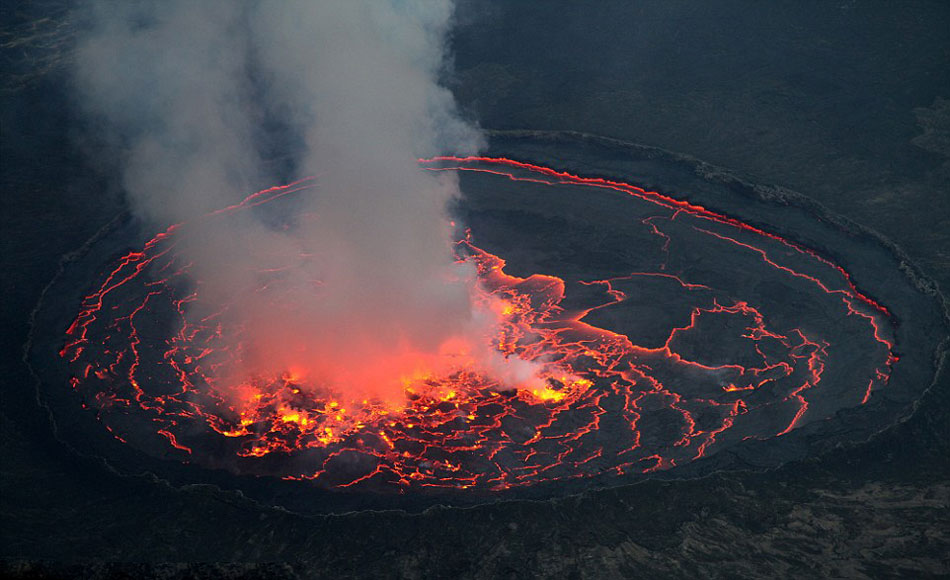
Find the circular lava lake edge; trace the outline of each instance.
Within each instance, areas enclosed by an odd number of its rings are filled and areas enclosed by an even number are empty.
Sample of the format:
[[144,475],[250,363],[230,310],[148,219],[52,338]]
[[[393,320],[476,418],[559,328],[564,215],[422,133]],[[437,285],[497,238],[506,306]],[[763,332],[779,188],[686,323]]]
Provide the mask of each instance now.
[[[135,240],[143,239],[141,225],[125,214],[116,217],[82,247],[63,257],[59,273],[49,282],[32,314],[30,332],[23,356],[37,380],[37,399],[47,410],[57,439],[79,454],[96,458],[120,475],[150,475],[175,486],[209,484],[227,492],[236,491],[257,502],[304,513],[342,512],[365,509],[403,509],[414,512],[436,504],[466,505],[503,500],[552,498],[655,478],[699,477],[721,471],[771,469],[805,457],[817,457],[836,447],[860,444],[912,415],[921,397],[939,380],[944,370],[950,324],[947,305],[934,283],[923,276],[898,247],[877,234],[827,210],[804,195],[780,188],[756,185],[729,172],[683,155],[597,136],[566,132],[490,132],[490,154],[550,167],[577,175],[622,181],[711,208],[814,249],[848,269],[860,289],[891,308],[898,323],[895,330],[900,358],[887,391],[865,405],[839,411],[834,420],[810,423],[783,436],[765,440],[753,440],[667,471],[602,479],[566,480],[494,492],[463,493],[453,492],[399,495],[322,490],[303,482],[239,475],[152,457],[114,439],[88,410],[82,413],[68,384],[68,370],[57,354],[62,346],[62,330],[68,326],[89,286],[89,270],[117,258]],[[871,246],[881,262],[867,263],[848,257],[852,254],[862,257]],[[879,273],[899,271],[902,285]],[[813,232],[794,228],[805,220],[813,221]],[[503,250],[503,241],[493,240],[486,249]],[[800,215],[798,221],[786,218],[792,211]],[[464,214],[467,201],[461,200],[459,210]]]

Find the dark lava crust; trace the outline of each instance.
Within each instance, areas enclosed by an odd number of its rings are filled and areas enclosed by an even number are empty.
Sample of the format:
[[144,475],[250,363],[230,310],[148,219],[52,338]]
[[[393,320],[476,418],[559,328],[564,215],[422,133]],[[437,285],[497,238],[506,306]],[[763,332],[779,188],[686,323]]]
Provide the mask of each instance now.
[[[941,296],[898,250],[879,236],[830,213],[806,197],[786,190],[755,185],[699,161],[663,151],[575,133],[494,133],[489,154],[543,165],[587,177],[599,177],[625,182],[704,206],[811,248],[846,268],[861,291],[889,308],[895,320],[896,353],[899,357],[887,388],[876,391],[867,404],[839,410],[831,420],[812,422],[783,436],[760,441],[751,440],[672,470],[651,474],[655,478],[693,478],[724,471],[766,469],[857,444],[909,417],[921,396],[940,379],[948,338],[947,308]],[[57,354],[63,343],[63,336],[98,269],[143,239],[139,224],[126,218],[65,261],[62,272],[49,286],[36,310],[27,356],[39,380],[39,396],[49,411],[60,439],[81,454],[104,458],[108,465],[124,474],[151,473],[175,486],[203,484],[240,493],[256,501],[303,513],[341,512],[365,509],[401,509],[416,511],[435,504],[467,505],[492,501],[559,497],[604,486],[614,487],[644,479],[641,475],[551,483],[497,493],[385,494],[328,492],[303,483],[237,475],[146,455],[113,439],[89,410],[83,411],[68,384],[68,371]],[[616,249],[610,241],[623,222],[621,193],[588,190],[582,195],[552,195],[550,188],[503,187],[498,178],[463,174],[461,183],[465,197],[456,209],[463,222],[471,225],[477,244],[507,260],[507,272],[514,275],[551,274],[569,278],[579,273],[565,270],[565,263],[597,269],[599,255],[608,263]],[[542,256],[512,232],[530,222],[531,234],[558,241]]]

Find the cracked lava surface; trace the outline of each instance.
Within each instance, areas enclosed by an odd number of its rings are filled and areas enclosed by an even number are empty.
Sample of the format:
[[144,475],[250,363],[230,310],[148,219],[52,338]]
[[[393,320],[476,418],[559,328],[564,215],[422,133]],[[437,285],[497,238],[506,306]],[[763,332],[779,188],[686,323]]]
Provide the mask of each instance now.
[[[652,242],[641,249],[637,270],[602,278],[574,279],[543,271],[523,278],[506,273],[505,258],[480,248],[477,227],[457,242],[458,260],[470,260],[478,270],[479,294],[501,321],[494,335],[485,337],[501,354],[539,363],[543,380],[529,386],[507,386],[464,366],[449,375],[407,377],[405,403],[397,406],[376,401],[348,402],[306,384],[290,369],[281,377],[249,377],[238,384],[221,384],[215,371],[241,357],[240,349],[228,347],[242,330],[224,322],[227,305],[197,321],[185,314],[202,300],[199,286],[188,282],[189,268],[175,246],[182,232],[212,220],[306,194],[315,184],[309,180],[256,193],[234,206],[168,229],[105,269],[68,330],[60,355],[70,368],[72,387],[114,437],[151,455],[248,474],[309,481],[322,487],[404,492],[429,488],[500,490],[558,480],[648,473],[683,465],[749,439],[778,438],[810,422],[828,419],[839,409],[861,405],[886,385],[896,358],[889,309],[862,293],[842,267],[813,249],[691,203],[618,182],[585,178],[503,158],[445,157],[420,161],[425,170],[479,174],[530,186],[611,189],[641,207],[645,216],[629,224]],[[779,291],[752,290],[750,279]]]

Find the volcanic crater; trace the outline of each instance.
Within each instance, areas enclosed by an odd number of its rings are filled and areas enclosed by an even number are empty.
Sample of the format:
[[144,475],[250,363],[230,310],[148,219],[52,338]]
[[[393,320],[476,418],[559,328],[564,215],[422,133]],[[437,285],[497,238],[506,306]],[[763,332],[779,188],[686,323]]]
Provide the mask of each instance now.
[[60,438],[79,452],[103,458],[122,474],[152,473],[177,485],[208,483],[293,510],[318,513],[366,508],[420,509],[434,503],[468,504],[500,499],[543,498],[630,483],[646,477],[694,477],[720,470],[769,468],[862,440],[903,418],[933,381],[946,334],[944,305],[894,246],[795,193],[758,185],[685,156],[583,134],[495,133],[488,153],[479,157],[444,157],[419,161],[422,170],[458,173],[464,195],[452,210],[460,226],[456,254],[476,267],[484,300],[504,321],[488,340],[500,354],[541,364],[543,381],[530,388],[515,388],[468,369],[406,381],[406,403],[396,408],[371,401],[345,402],[298,379],[290,368],[282,377],[250,377],[240,385],[240,397],[225,396],[212,371],[241,355],[216,348],[221,335],[241,332],[217,323],[214,313],[195,325],[183,313],[201,303],[201,286],[189,278],[188,264],[176,251],[176,240],[208,221],[293,205],[294,196],[314,195],[320,187],[308,180],[255,193],[240,204],[157,234],[126,217],[68,258],[37,308],[28,355]]

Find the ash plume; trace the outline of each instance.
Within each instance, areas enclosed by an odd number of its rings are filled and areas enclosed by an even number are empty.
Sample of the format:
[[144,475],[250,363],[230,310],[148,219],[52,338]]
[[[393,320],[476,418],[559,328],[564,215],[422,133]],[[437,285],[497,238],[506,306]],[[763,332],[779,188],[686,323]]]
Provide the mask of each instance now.
[[[184,222],[240,200],[248,192],[290,178],[315,175],[316,192],[298,202],[297,212],[311,219],[275,223],[245,215],[191,232],[184,242],[202,293],[214,304],[227,305],[228,324],[242,329],[241,356],[244,368],[217,371],[229,380],[291,372],[310,382],[360,397],[395,398],[404,378],[449,370],[454,361],[477,359],[508,380],[523,380],[533,372],[527,366],[501,360],[482,339],[492,328],[491,314],[475,305],[476,276],[471,266],[456,262],[447,204],[460,194],[453,177],[420,171],[416,158],[443,153],[475,152],[483,141],[478,131],[458,115],[452,94],[438,82],[447,71],[446,39],[452,23],[452,1],[262,1],[240,3],[213,0],[121,3],[91,2],[81,12],[85,26],[77,47],[75,77],[79,106],[124,147],[122,179],[135,212],[156,225]],[[277,151],[292,174],[276,176],[270,159]],[[196,320],[213,320],[215,312],[191,312]]]

